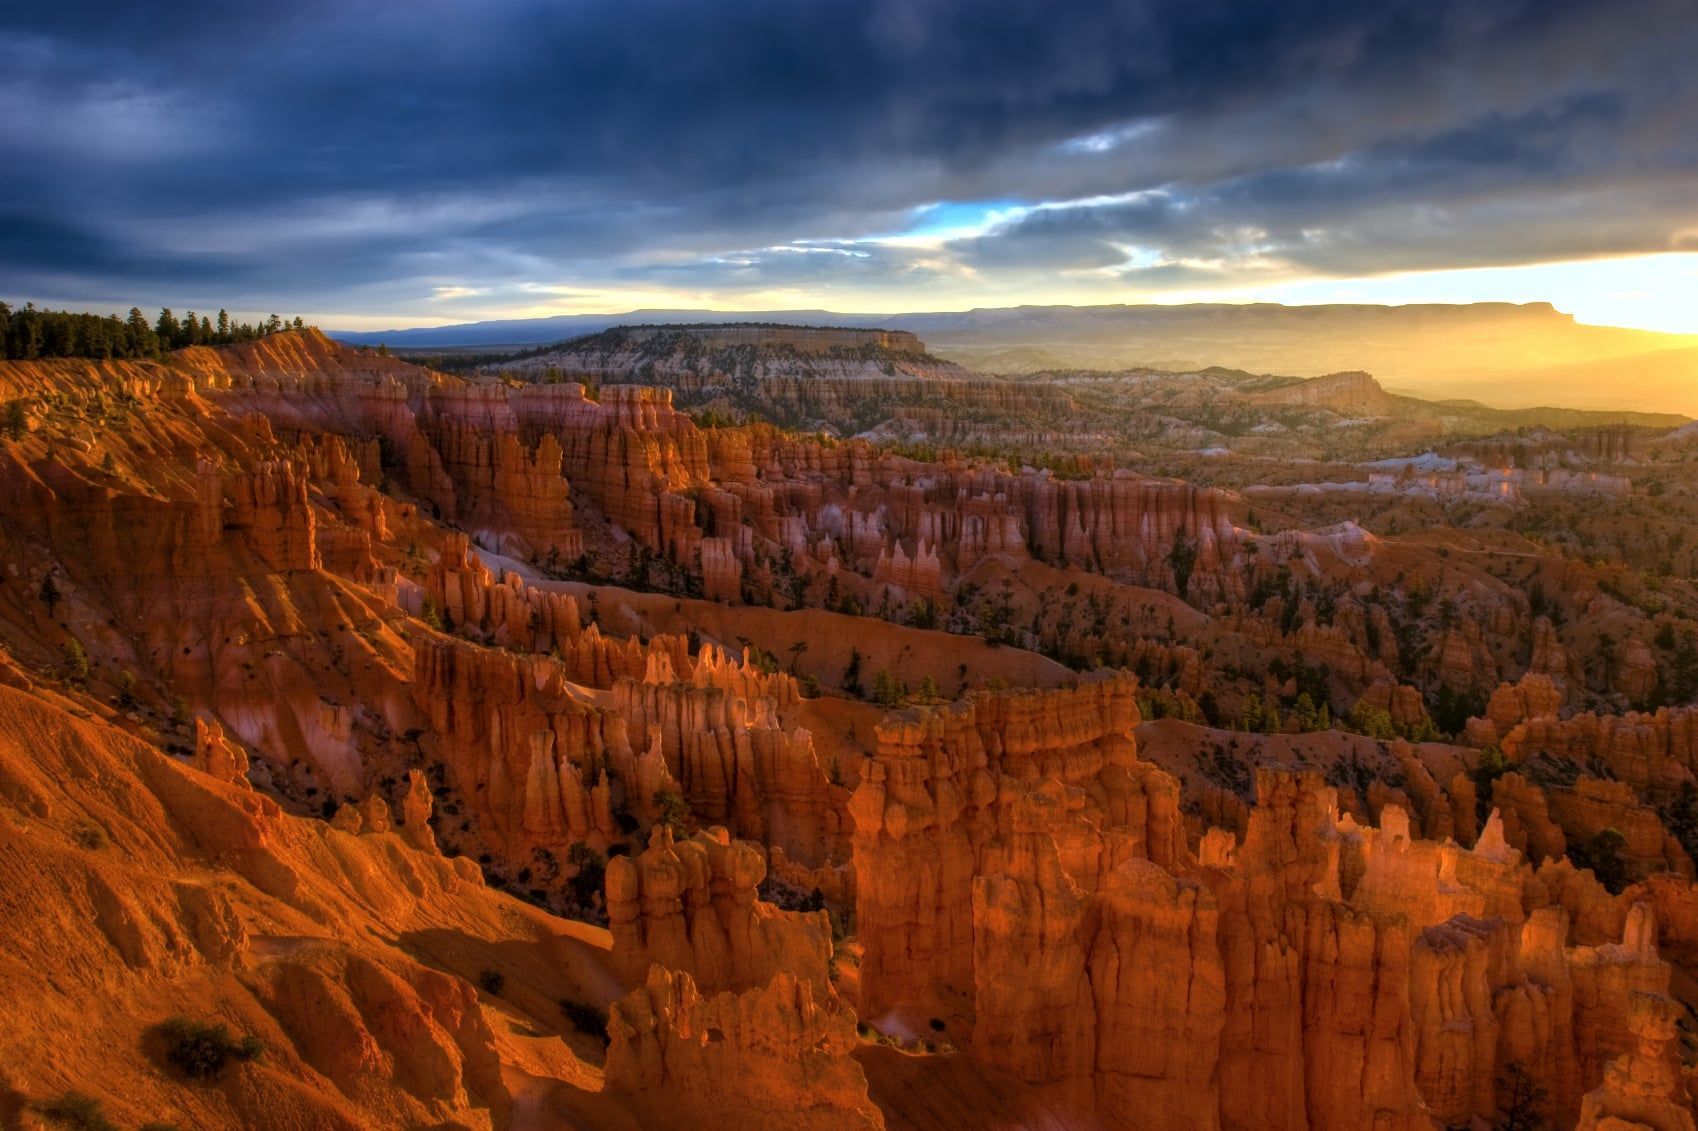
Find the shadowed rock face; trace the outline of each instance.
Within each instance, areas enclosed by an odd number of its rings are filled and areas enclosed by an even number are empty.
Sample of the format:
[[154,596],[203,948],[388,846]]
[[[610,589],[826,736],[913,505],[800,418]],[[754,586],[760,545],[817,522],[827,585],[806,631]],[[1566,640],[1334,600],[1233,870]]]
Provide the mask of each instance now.
[[[34,1101],[82,1090],[125,1126],[169,1116],[204,1126],[984,1126],[1387,1129],[1496,1124],[1529,1101],[1549,1126],[1690,1128],[1693,1116],[1677,1021],[1698,957],[1693,865],[1698,735],[1689,706],[1622,710],[1678,680],[1686,596],[1672,580],[1647,614],[1621,574],[1547,550],[1515,550],[1518,574],[1473,562],[1488,547],[1383,536],[1358,523],[1267,530],[1239,491],[1092,465],[1060,474],[949,454],[929,459],[762,426],[701,428],[660,388],[471,382],[289,332],[229,350],[189,350],[157,363],[40,363],[0,366],[0,400],[26,400],[26,426],[0,457],[0,913],[0,977],[25,1021],[0,1033],[0,1095]],[[156,1027],[178,1013],[257,1037],[267,1049],[208,1088],[171,1075]],[[1142,674],[1085,663],[1087,647]]]

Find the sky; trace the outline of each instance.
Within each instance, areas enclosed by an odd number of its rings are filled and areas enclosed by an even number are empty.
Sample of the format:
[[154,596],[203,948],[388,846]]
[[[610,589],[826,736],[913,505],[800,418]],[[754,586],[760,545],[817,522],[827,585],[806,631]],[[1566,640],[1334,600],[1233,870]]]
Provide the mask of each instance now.
[[7,5],[0,34],[0,297],[58,307],[274,311],[349,330],[645,307],[923,312],[1033,303],[1549,300],[1584,321],[1698,333],[1698,3],[1693,0],[1200,0],[1087,3],[1082,0],[635,0],[564,2],[365,0],[270,5],[89,3]]

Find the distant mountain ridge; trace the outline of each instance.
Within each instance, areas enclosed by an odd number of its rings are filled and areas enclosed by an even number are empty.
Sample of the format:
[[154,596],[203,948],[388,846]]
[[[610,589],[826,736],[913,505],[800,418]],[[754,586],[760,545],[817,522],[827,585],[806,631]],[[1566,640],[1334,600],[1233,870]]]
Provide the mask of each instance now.
[[1381,382],[1431,399],[1470,398],[1501,408],[1562,407],[1698,414],[1698,337],[1584,324],[1543,302],[1390,306],[1366,305],[1195,304],[1172,306],[1035,306],[889,315],[843,314],[828,311],[730,312],[646,310],[620,315],[573,315],[382,332],[331,332],[340,341],[415,350],[536,346],[634,323],[760,323],[820,327],[857,327],[910,332],[924,339],[931,353],[980,372],[1014,374],[1063,369],[1119,370],[1143,366],[1171,371],[1217,366],[1309,377],[1352,371],[1370,372]]
[[575,314],[369,331],[327,330],[329,337],[354,345],[384,344],[406,349],[551,344],[621,326],[652,325],[702,326],[719,325],[880,328],[925,334],[1020,335],[1042,329],[1076,332],[1085,328],[1123,330],[1131,326],[1194,322],[1223,316],[1250,319],[1278,318],[1282,313],[1309,318],[1324,313],[1353,312],[1366,319],[1381,315],[1441,318],[1460,312],[1552,318],[1574,324],[1572,317],[1543,302],[1523,304],[1492,303],[1389,306],[1366,304],[1295,306],[1273,303],[1237,304],[1215,303],[1072,306],[1034,305],[949,312],[844,313],[818,309],[755,311],[643,308],[621,313]]

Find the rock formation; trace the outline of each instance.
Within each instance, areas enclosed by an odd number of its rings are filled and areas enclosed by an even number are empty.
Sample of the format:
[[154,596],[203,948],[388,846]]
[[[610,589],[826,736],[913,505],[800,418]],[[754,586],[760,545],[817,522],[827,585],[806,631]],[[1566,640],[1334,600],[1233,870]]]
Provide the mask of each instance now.
[[1016,793],[1051,779],[1066,797],[1055,836],[1068,868],[1092,888],[1120,862],[1136,855],[1169,864],[1182,849],[1177,790],[1171,780],[1138,760],[1131,732],[1138,719],[1131,680],[1110,679],[1059,692],[980,694],[958,707],[891,717],[878,730],[879,751],[865,762],[851,805],[857,873],[857,920],[864,940],[862,1012],[877,1016],[901,1001],[924,1001],[943,991],[965,992],[973,983],[973,879],[987,869],[982,853],[1004,829]]
[[1299,405],[1324,407],[1342,415],[1361,416],[1388,416],[1393,409],[1393,400],[1373,377],[1364,372],[1343,372],[1314,378],[1250,394],[1249,399],[1260,405]]
[[1676,1061],[1674,1046],[1678,1040],[1677,1023],[1683,1012],[1679,1004],[1661,995],[1640,993],[1633,996],[1629,1023],[1636,1045],[1612,1063],[1601,1086],[1586,1095],[1577,1127],[1584,1131],[1647,1129],[1651,1131],[1691,1131],[1695,1124]]
[[733,1114],[738,1124],[761,1131],[797,1128],[836,1131],[841,1128],[883,1129],[886,1121],[868,1098],[866,1078],[860,1066],[848,1056],[855,1043],[854,1014],[809,981],[780,971],[763,987],[704,997],[689,974],[651,966],[645,983],[613,1007],[606,1072],[609,1089],[629,1095],[633,1105],[664,1124],[711,1123]]
[[[1149,435],[1196,483],[1125,471],[1127,436],[1060,435],[1057,415],[1141,387],[1177,415],[1186,390],[1137,373],[1028,383],[962,375],[901,336],[743,330],[693,345],[656,332],[578,352],[601,387],[451,377],[300,331],[143,362],[53,360],[0,366],[0,400],[23,402],[23,426],[0,447],[0,829],[0,907],[12,928],[0,972],[25,1021],[0,1040],[0,1114],[68,1088],[98,1093],[125,1126],[171,1115],[200,1126],[501,1126],[535,1116],[573,1125],[917,1126],[945,1107],[965,1125],[1333,1129],[1497,1125],[1524,1099],[1549,1126],[1690,1128],[1674,1008],[1698,966],[1698,709],[1677,705],[1690,678],[1688,594],[1644,579],[1688,573],[1659,517],[1623,546],[1588,512],[1571,516],[1605,566],[1516,534],[1541,497],[1585,490],[1605,517],[1620,485],[1587,461],[1656,458],[1636,437],[1502,438],[1373,468],[1362,519],[1336,459],[1323,482],[1229,491],[1214,444],[1281,457],[1296,441],[1252,421],[1327,422],[1358,444],[1350,416],[1384,408],[1360,374],[1271,387],[1211,372],[1192,385],[1231,392],[1232,435],[1170,419]],[[151,1028],[178,1011],[217,1020],[267,1048],[209,1088],[164,1074]],[[1395,403],[1380,442],[1439,448],[1447,427]],[[1458,478],[1479,523],[1435,529],[1412,522]],[[766,394],[792,430],[725,421]],[[651,348],[672,367],[637,374],[622,360]]]
[[648,849],[636,857],[618,856],[608,863],[606,900],[616,966],[628,981],[640,982],[651,964],[689,972],[702,992],[741,991],[766,985],[780,971],[813,986],[822,999],[831,994],[826,971],[832,948],[831,929],[826,912],[785,912],[757,899],[756,888],[766,873],[763,859],[750,845],[732,840],[723,828],[708,829],[683,842],[676,841],[670,826],[655,827]]

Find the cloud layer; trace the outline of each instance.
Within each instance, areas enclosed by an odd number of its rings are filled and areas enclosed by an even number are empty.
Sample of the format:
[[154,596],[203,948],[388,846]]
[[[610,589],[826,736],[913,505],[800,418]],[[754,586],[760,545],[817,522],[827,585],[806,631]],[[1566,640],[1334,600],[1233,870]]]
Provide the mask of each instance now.
[[1413,0],[1077,4],[1015,0],[788,0],[342,3],[270,11],[247,5],[46,4],[2,18],[0,73],[0,277],[13,297],[448,317],[634,300],[907,308],[1092,296],[1101,301],[1293,279],[1698,248],[1698,10],[1687,0]]

